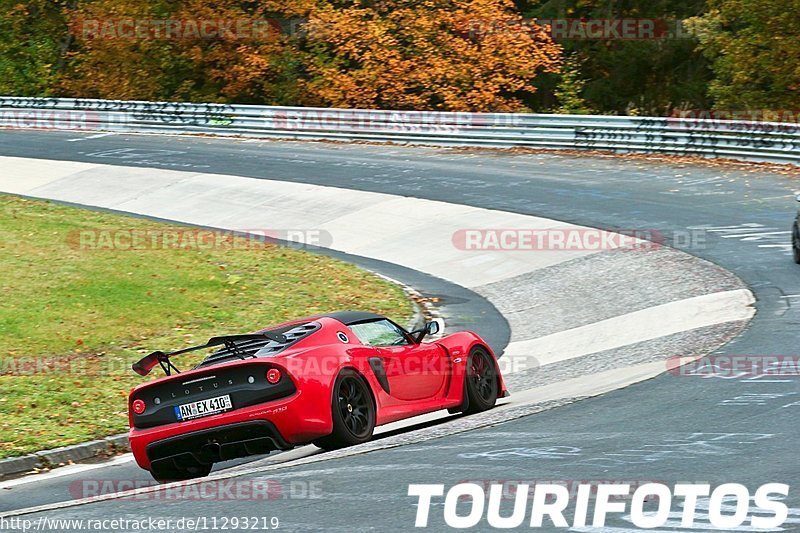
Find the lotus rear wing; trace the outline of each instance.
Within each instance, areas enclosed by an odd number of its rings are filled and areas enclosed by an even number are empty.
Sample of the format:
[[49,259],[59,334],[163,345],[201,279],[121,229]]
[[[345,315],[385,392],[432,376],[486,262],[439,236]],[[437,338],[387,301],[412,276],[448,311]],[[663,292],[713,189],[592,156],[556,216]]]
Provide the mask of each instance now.
[[170,360],[171,357],[207,348],[223,345],[234,354],[244,359],[246,355],[240,351],[240,346],[236,343],[263,340],[284,344],[289,341],[283,335],[267,332],[246,334],[213,337],[205,345],[194,346],[171,352],[156,351],[151,353],[132,365],[132,369],[139,375],[146,376],[156,365],[160,365],[168,377],[173,372],[181,373]]

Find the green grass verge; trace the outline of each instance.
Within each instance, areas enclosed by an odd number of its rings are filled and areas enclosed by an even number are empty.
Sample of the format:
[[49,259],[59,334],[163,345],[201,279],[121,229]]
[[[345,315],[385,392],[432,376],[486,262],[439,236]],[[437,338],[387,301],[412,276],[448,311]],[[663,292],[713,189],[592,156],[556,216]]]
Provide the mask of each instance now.
[[175,229],[169,226],[135,218],[0,195],[0,440],[0,458],[77,443],[127,430],[126,398],[130,388],[144,380],[130,371],[130,364],[150,351],[199,344],[214,335],[243,332],[308,315],[336,310],[361,309],[385,314],[404,324],[413,311],[401,288],[347,263],[297,250],[267,245],[255,251],[222,247],[211,249],[87,250],[76,246],[75,232],[84,230]]

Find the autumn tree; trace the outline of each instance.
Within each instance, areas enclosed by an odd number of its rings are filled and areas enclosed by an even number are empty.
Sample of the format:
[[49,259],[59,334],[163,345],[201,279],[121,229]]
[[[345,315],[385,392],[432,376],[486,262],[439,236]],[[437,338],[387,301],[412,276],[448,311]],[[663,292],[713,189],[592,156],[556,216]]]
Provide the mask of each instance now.
[[559,67],[561,49],[539,28],[519,27],[520,16],[510,0],[366,0],[353,2],[320,2],[310,15],[306,37],[299,45],[304,54],[308,76],[302,91],[302,104],[341,107],[489,111],[516,111],[524,108],[520,96],[536,91],[532,81],[542,72],[555,72]]
[[180,16],[182,2],[139,2],[135,0],[97,0],[92,2],[84,2],[70,12],[70,29],[75,38],[75,43],[69,53],[69,67],[59,86],[63,93],[76,97],[151,100],[200,98],[213,96],[202,91],[203,83],[195,79],[191,43],[150,37],[138,38],[126,35],[119,30],[124,20],[134,21],[173,18]]
[[796,110],[800,104],[800,20],[797,15],[800,10],[800,0],[708,0],[708,11],[704,16],[689,20],[690,28],[699,36],[701,49],[712,62],[715,76],[709,87],[709,92],[716,99],[716,108],[735,109],[753,109],[764,108]]
[[[308,13],[301,0],[294,9],[290,2],[221,0],[213,2],[205,0],[153,0],[146,2],[135,0],[96,0],[71,11],[72,30],[76,35],[76,43],[69,57],[69,68],[60,86],[63,92],[76,96],[106,98],[160,100],[219,101],[245,103],[295,103],[298,97],[294,89],[298,78],[292,70],[298,63],[291,58],[292,48],[286,44],[290,34],[280,28],[281,12]],[[188,31],[207,21],[222,26],[229,22],[232,30],[214,35]],[[124,26],[120,21],[151,21],[148,35],[130,36],[130,24]],[[164,21],[174,21],[181,24],[180,31],[172,33],[157,25]]]
[[595,112],[583,96],[586,80],[581,77],[582,63],[578,57],[574,55],[565,60],[560,76],[560,80],[554,92],[554,95],[558,103],[557,112],[564,114],[590,114]]
[[[337,2],[323,0],[260,1],[220,0],[212,3],[205,0],[96,0],[80,4],[69,12],[75,41],[68,55],[68,68],[59,85],[63,93],[75,96],[124,99],[224,101],[228,102],[380,108],[503,111],[523,109],[520,97],[536,90],[532,83],[539,73],[558,70],[560,50],[542,31],[522,31],[512,26],[519,18],[510,0],[389,0],[382,2]],[[214,39],[170,38],[151,36],[132,38],[116,34],[120,20],[192,20],[267,21],[273,31],[256,37],[224,36]]]
[[75,4],[74,0],[30,0],[23,2],[16,0],[0,0],[0,94],[9,95],[38,96],[49,96],[52,92],[57,79],[65,65],[66,53],[71,43],[71,37],[67,27],[65,13]]

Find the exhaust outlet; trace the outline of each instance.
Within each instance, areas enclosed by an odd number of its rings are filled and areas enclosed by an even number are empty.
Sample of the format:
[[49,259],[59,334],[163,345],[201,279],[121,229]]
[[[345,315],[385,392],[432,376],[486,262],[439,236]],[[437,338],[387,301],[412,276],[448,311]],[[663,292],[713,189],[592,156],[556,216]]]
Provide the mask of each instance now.
[[211,442],[202,446],[201,451],[204,455],[207,455],[216,458],[220,458],[221,450],[221,445],[217,442]]

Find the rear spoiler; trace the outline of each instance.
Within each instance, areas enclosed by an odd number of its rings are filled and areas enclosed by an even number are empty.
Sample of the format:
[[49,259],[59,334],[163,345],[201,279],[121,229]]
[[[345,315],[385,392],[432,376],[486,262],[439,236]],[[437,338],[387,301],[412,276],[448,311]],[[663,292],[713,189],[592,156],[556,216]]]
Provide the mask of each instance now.
[[151,353],[132,365],[132,369],[138,374],[142,376],[147,376],[156,365],[160,365],[168,377],[172,372],[181,373],[169,359],[173,356],[216,346],[225,345],[234,355],[238,355],[243,359],[245,358],[236,343],[257,340],[266,340],[284,344],[288,342],[285,336],[267,332],[259,333],[234,335],[215,337],[210,339],[206,344],[187,348],[167,353],[160,351],[156,351]]

